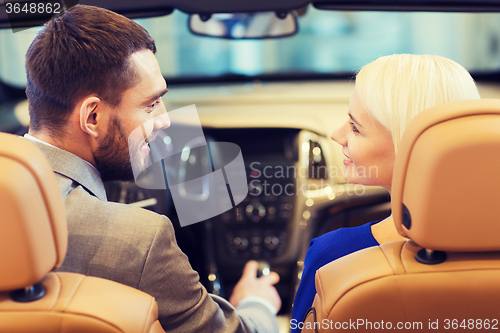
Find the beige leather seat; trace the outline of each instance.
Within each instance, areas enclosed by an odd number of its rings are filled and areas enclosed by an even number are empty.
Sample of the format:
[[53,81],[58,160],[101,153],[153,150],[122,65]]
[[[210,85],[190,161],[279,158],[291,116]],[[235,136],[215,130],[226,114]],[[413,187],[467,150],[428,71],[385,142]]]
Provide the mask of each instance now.
[[425,111],[414,119],[406,131],[396,160],[392,192],[393,217],[399,233],[411,240],[388,243],[360,251],[339,259],[321,268],[316,275],[317,294],[311,309],[308,313],[303,332],[324,332],[339,329],[356,329],[360,331],[377,331],[402,328],[420,332],[441,331],[500,329],[500,209],[500,100],[478,100],[446,104]]
[[99,278],[70,273],[50,273],[62,264],[67,246],[67,228],[64,208],[55,177],[48,162],[42,152],[27,140],[10,134],[0,133],[0,332],[100,332],[164,332],[157,319],[157,306],[153,297],[130,287]]

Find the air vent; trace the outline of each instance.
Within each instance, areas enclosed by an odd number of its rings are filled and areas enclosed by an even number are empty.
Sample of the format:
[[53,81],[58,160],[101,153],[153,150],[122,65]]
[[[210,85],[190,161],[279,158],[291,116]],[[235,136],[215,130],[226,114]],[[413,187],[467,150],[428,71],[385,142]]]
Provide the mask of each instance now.
[[313,179],[327,179],[327,168],[326,163],[321,145],[317,142],[310,140],[309,143],[309,159],[308,178]]

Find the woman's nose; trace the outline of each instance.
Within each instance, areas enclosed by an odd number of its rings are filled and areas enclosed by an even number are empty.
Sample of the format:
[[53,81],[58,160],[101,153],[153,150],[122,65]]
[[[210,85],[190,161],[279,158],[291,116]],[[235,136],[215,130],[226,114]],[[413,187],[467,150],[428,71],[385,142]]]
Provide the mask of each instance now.
[[343,146],[345,146],[347,145],[346,130],[348,123],[347,125],[347,122],[332,132],[330,137],[331,137],[332,140],[338,143]]

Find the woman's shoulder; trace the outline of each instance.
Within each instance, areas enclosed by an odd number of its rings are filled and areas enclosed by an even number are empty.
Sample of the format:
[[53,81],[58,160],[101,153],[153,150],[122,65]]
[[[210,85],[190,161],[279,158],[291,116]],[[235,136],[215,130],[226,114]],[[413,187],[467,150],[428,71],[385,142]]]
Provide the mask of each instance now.
[[361,238],[370,237],[374,239],[371,230],[371,226],[381,221],[374,221],[359,226],[351,227],[346,227],[337,229],[326,233],[318,237],[311,240],[311,246],[316,243],[322,244],[326,243],[327,244],[334,243],[338,244],[343,243],[346,245],[350,245],[351,241],[357,239]]
[[341,228],[324,234],[312,240],[307,255],[311,261],[315,258],[321,261],[327,260],[331,261],[356,251],[369,247],[379,245],[375,238],[373,236],[371,230],[371,226],[380,221],[376,221],[353,227]]

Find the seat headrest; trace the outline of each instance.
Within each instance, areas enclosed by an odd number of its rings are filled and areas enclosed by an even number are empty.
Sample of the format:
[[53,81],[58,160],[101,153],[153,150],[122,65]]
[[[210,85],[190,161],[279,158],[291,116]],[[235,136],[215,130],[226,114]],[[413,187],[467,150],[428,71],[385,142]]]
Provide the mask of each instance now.
[[37,283],[48,273],[61,265],[65,256],[67,247],[67,224],[62,200],[53,171],[46,158],[40,150],[26,139],[10,134],[0,133],[0,268],[0,292],[23,288]]
[[444,251],[500,251],[500,223],[491,223],[500,218],[500,100],[487,99],[455,102],[441,105],[426,110],[415,117],[405,131],[395,162],[392,186],[392,208],[395,225],[400,234],[411,239],[425,249]]
[[500,194],[500,100],[485,99],[448,103],[428,109],[415,117],[405,131],[395,162],[392,186],[392,207],[394,220],[399,233],[427,249],[443,251],[500,251],[500,221]]

